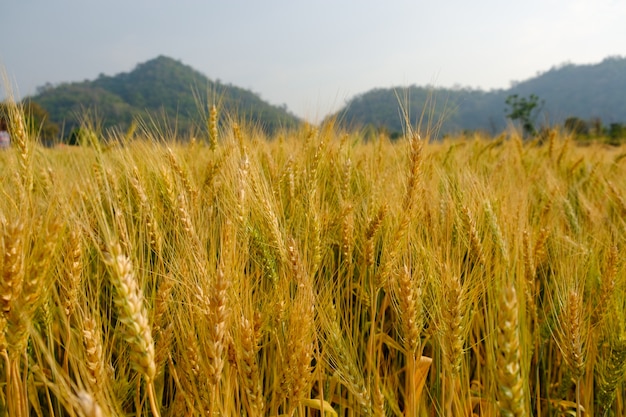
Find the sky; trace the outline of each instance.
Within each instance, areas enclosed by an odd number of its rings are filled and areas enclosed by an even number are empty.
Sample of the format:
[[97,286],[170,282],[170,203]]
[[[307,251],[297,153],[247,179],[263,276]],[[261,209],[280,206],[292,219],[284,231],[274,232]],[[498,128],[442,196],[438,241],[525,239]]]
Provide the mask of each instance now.
[[480,88],[486,90],[509,87],[512,81],[523,81],[562,63],[587,64],[598,63],[608,56],[626,56],[626,0],[529,0],[514,2],[499,0],[441,0],[437,1],[379,0],[265,0],[261,1],[227,0],[0,0],[0,68],[4,68],[10,84],[0,88],[5,97],[9,89],[18,98],[34,94],[39,85],[96,79],[99,74],[113,75],[131,71],[136,65],[161,55],[176,59],[215,80],[250,89],[272,104],[285,105],[296,115],[314,121],[340,108],[351,98],[374,88],[419,85]]

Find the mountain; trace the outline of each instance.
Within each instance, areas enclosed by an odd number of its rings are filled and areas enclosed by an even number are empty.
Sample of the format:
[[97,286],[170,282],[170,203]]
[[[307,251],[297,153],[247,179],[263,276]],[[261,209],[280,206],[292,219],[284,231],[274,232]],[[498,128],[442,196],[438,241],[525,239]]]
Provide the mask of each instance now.
[[[63,126],[66,133],[78,126],[85,115],[95,113],[97,121],[105,128],[116,128],[124,130],[138,117],[148,120],[154,119],[161,124],[165,119],[170,126],[175,126],[178,133],[185,133],[206,127],[207,111],[206,107],[207,95],[209,100],[216,100],[222,114],[232,114],[259,125],[269,133],[281,127],[292,127],[299,123],[298,118],[291,114],[283,107],[274,106],[264,101],[253,92],[231,85],[225,85],[211,80],[201,73],[186,65],[169,57],[160,56],[138,65],[130,72],[109,76],[101,74],[96,80],[61,84],[56,86],[48,85],[38,89],[38,93],[28,99],[37,103],[48,112],[52,121]],[[204,106],[198,103],[204,101]]]
[[378,128],[384,128],[391,132],[403,132],[404,119],[401,114],[401,106],[408,111],[412,125],[416,124],[423,112],[422,128],[428,124],[439,129],[439,133],[451,133],[466,130],[484,130],[491,133],[496,133],[507,127],[505,99],[513,93],[525,98],[535,93],[543,102],[543,107],[536,119],[538,123],[560,124],[569,117],[577,117],[584,120],[600,119],[605,123],[626,123],[626,57],[610,57],[597,64],[585,65],[564,64],[523,82],[513,83],[512,88],[488,91],[469,89],[453,89],[413,86],[384,89],[380,88],[374,89],[357,96],[347,102],[343,109],[332,116],[347,126],[356,127],[372,126]]

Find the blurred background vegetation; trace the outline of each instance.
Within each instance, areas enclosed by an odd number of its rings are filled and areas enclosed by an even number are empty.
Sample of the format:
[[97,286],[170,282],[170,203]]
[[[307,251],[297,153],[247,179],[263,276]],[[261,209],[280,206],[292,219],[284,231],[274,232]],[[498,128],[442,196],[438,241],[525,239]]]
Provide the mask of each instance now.
[[[597,141],[613,144],[623,143],[626,135],[626,101],[622,93],[626,90],[626,57],[608,57],[599,64],[587,65],[562,64],[523,82],[513,82],[509,89],[486,91],[464,87],[440,88],[433,86],[415,86],[392,88],[374,88],[347,101],[341,110],[328,116],[324,121],[336,120],[340,127],[387,134],[392,138],[400,137],[405,130],[405,120],[415,125],[419,124],[437,138],[458,134],[475,132],[495,136],[514,125],[530,136],[544,135],[548,128],[561,127],[581,143]],[[270,135],[283,128],[295,127],[304,122],[289,111],[286,105],[272,105],[250,90],[212,80],[194,69],[171,58],[160,56],[136,66],[131,72],[109,76],[101,74],[96,80],[41,86],[35,95],[24,99],[25,111],[44,143],[74,143],[85,120],[103,130],[111,130],[123,134],[133,131],[138,122],[156,127],[170,136],[184,139],[207,136],[207,120],[210,106],[216,105],[222,115],[236,114]],[[522,117],[524,110],[530,111],[526,117]]]

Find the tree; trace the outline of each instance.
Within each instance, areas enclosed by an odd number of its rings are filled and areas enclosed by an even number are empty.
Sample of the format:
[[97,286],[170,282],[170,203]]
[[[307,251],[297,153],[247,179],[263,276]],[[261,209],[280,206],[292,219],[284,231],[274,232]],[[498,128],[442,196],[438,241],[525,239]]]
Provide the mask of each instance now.
[[7,129],[12,136],[15,132],[11,132],[11,122],[10,118],[12,113],[11,108],[17,111],[23,112],[25,126],[30,134],[38,136],[43,142],[48,142],[54,139],[58,136],[60,130],[58,125],[50,121],[49,113],[37,103],[29,99],[27,99],[20,103],[0,102],[0,130]]
[[613,140],[623,139],[626,135],[626,126],[625,126],[621,123],[611,123],[609,126],[608,133],[609,137]]
[[521,123],[524,134],[532,136],[536,135],[537,131],[535,127],[535,120],[544,103],[542,99],[541,102],[535,94],[531,94],[528,98],[521,97],[517,94],[512,95],[508,96],[505,102],[508,107],[506,116],[513,121],[518,121]]
[[36,102],[31,99],[28,99],[23,102],[24,113],[26,120],[28,126],[33,129],[34,133],[38,133],[43,141],[47,141],[54,140],[58,135],[60,130],[59,126],[51,121],[48,112]]

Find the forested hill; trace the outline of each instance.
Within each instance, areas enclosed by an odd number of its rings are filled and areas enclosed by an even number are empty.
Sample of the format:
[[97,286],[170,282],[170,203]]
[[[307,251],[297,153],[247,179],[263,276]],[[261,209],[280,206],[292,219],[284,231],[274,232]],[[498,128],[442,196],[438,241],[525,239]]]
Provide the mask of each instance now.
[[101,74],[96,80],[41,87],[35,96],[28,98],[39,104],[49,113],[51,121],[63,126],[66,134],[80,124],[80,119],[87,114],[94,115],[105,128],[116,127],[123,130],[129,127],[134,118],[140,117],[146,120],[152,120],[183,133],[206,126],[207,101],[217,101],[223,114],[232,114],[259,125],[270,132],[278,128],[295,126],[300,121],[285,108],[268,104],[253,92],[235,86],[222,84],[211,80],[201,73],[178,61],[164,56],[159,57],[137,65],[131,72],[108,76]]
[[597,64],[587,65],[563,64],[526,81],[514,83],[510,89],[486,91],[469,89],[451,89],[413,86],[383,89],[374,89],[353,98],[335,115],[343,124],[353,127],[373,126],[377,128],[384,128],[391,132],[402,132],[404,122],[399,105],[408,109],[411,123],[415,125],[424,111],[422,127],[440,125],[440,133],[450,133],[465,130],[484,130],[491,133],[496,133],[507,127],[505,98],[516,93],[523,98],[535,93],[544,104],[536,123],[559,124],[569,117],[577,117],[584,120],[599,119],[605,124],[626,122],[626,58],[610,57]]

